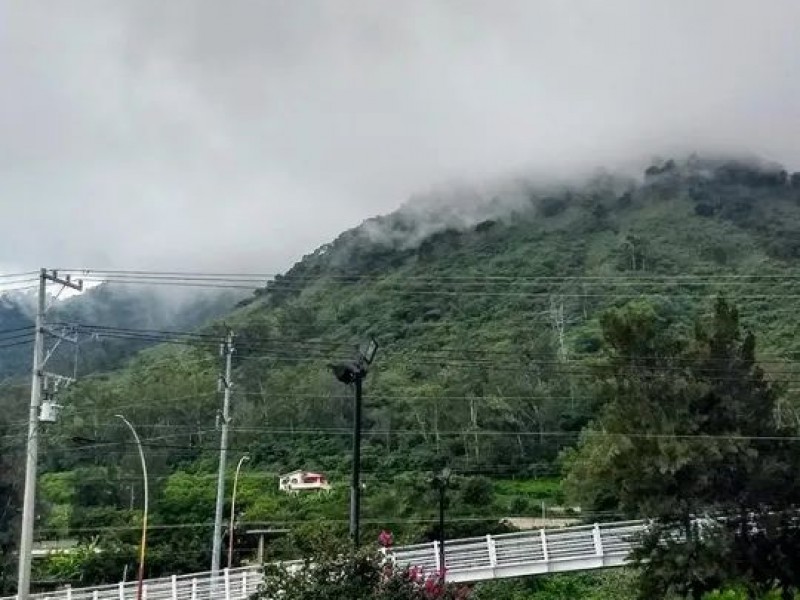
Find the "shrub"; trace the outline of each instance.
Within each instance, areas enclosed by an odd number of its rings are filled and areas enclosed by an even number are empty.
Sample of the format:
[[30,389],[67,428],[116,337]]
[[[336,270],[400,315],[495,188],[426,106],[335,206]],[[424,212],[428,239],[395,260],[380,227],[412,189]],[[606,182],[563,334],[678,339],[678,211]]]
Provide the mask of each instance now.
[[385,559],[382,553],[374,550],[353,551],[346,553],[336,552],[331,549],[322,549],[317,556],[308,558],[299,566],[265,565],[265,580],[253,600],[270,600],[274,598],[285,600],[410,600],[463,600],[469,597],[469,588],[445,583],[438,573],[427,573],[415,568],[397,568]]

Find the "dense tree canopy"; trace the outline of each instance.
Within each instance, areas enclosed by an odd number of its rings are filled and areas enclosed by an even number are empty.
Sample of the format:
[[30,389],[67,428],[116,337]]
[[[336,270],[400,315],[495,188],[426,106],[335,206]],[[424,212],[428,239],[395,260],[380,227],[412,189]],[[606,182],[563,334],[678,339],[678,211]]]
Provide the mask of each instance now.
[[740,580],[756,595],[778,586],[791,599],[799,581],[795,558],[800,542],[797,507],[800,498],[800,485],[794,476],[800,463],[800,449],[791,437],[797,434],[796,424],[781,418],[778,387],[769,383],[755,359],[755,333],[742,330],[736,309],[723,299],[718,299],[711,319],[698,322],[693,331],[682,328],[645,303],[635,303],[606,314],[602,321],[608,356],[597,368],[597,387],[605,402],[600,415],[569,458],[568,484],[585,507],[622,510],[628,515],[656,519],[637,556],[642,562],[642,598],[662,597],[670,593],[688,594],[695,599],[727,582]]
[[17,485],[18,466],[14,463],[19,454],[10,451],[13,446],[9,441],[11,429],[4,418],[0,415],[0,595],[8,592],[12,589],[12,583],[16,578],[16,564],[13,560],[13,553],[17,545],[18,538],[19,495]]

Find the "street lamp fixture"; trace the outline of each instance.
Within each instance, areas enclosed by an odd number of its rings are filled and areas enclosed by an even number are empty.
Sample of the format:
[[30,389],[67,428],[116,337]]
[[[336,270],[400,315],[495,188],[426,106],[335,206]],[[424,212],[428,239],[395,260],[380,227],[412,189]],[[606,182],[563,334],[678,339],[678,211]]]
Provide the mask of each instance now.
[[360,356],[363,361],[369,366],[372,362],[377,352],[378,345],[374,337],[371,337],[365,346],[364,350],[360,351]]

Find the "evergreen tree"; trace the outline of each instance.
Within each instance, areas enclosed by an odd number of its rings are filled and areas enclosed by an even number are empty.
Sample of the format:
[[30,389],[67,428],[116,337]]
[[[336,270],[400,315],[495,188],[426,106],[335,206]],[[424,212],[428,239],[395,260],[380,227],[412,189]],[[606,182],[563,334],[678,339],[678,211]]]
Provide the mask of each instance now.
[[589,508],[620,511],[631,516],[656,519],[635,555],[642,567],[642,598],[667,597],[671,594],[696,598],[726,582],[740,580],[754,597],[775,586],[789,599],[798,585],[796,561],[800,532],[797,526],[800,486],[795,480],[799,458],[793,430],[778,420],[780,394],[755,361],[755,334],[742,330],[736,308],[719,298],[711,322],[699,323],[688,336],[648,304],[635,304],[608,312],[602,320],[604,338],[608,347],[607,361],[598,368],[597,388],[606,403],[602,414],[569,458],[568,486]]

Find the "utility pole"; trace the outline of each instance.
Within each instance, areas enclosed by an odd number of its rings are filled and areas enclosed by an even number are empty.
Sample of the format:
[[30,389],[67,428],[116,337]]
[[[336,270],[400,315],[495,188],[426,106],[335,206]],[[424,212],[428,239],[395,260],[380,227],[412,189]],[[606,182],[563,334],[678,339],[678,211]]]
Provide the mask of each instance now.
[[42,398],[45,356],[45,323],[47,282],[51,281],[60,285],[81,291],[83,287],[83,281],[73,282],[69,276],[60,279],[56,271],[49,272],[43,267],[40,271],[36,319],[29,414],[22,520],[19,550],[17,600],[29,600],[32,550],[35,515],[35,502],[38,459],[39,425],[39,411]]
[[212,552],[211,577],[213,582],[219,575],[222,545],[222,526],[223,508],[225,497],[225,474],[228,443],[228,429],[230,418],[230,398],[232,386],[232,355],[234,351],[233,342],[234,337],[233,332],[229,330],[225,341],[222,346],[222,352],[225,356],[225,375],[220,377],[220,383],[223,389],[224,393],[221,428],[219,465]]

